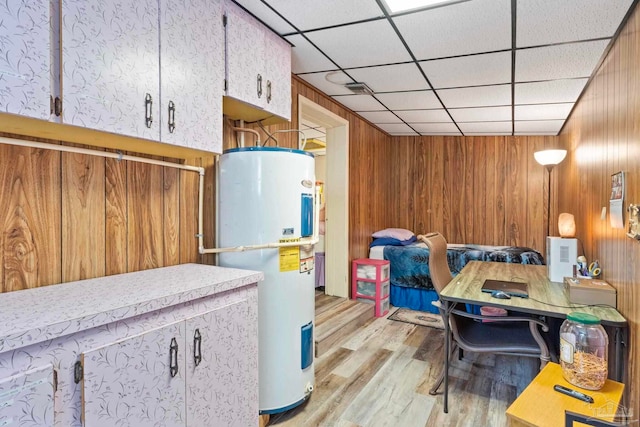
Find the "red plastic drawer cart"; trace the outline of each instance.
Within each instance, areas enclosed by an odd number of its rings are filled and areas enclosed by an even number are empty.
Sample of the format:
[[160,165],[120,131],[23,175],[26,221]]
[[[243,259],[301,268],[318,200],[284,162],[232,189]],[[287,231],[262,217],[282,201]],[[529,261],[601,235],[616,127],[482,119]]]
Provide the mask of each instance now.
[[390,289],[389,276],[390,265],[388,260],[371,259],[366,258],[362,259],[357,259],[352,262],[352,298],[362,302],[375,304],[375,317],[381,317],[388,313],[389,309],[389,293]]

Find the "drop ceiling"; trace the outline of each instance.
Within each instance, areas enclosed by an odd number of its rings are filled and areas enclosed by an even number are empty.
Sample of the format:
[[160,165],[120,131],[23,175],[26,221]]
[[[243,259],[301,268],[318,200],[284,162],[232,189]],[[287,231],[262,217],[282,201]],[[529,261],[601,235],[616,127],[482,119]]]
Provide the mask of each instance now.
[[[240,5],[292,44],[292,69],[293,73],[391,135],[557,135],[589,80],[599,65],[630,10],[639,0],[468,0],[392,14],[382,0],[234,0]],[[356,82],[365,83],[373,94],[355,94],[343,85]]]

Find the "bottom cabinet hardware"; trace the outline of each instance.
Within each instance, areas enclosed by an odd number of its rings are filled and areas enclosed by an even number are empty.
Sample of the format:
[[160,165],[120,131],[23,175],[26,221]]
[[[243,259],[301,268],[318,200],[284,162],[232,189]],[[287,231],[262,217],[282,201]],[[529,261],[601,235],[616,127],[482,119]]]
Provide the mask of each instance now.
[[199,329],[196,329],[194,335],[194,360],[195,366],[197,366],[201,363],[202,359],[201,346],[202,337],[200,333]]
[[170,374],[172,378],[176,376],[178,372],[178,345],[176,340],[174,336],[171,341],[170,348]]

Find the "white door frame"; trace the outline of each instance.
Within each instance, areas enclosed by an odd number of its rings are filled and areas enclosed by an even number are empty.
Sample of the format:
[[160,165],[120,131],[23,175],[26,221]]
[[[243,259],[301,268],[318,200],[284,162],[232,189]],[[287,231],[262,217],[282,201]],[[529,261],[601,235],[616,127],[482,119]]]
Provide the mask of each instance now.
[[349,298],[349,220],[349,121],[324,108],[301,95],[298,95],[298,124],[302,123],[303,118],[325,127],[326,131],[326,172],[325,195],[326,199],[325,264],[325,294]]

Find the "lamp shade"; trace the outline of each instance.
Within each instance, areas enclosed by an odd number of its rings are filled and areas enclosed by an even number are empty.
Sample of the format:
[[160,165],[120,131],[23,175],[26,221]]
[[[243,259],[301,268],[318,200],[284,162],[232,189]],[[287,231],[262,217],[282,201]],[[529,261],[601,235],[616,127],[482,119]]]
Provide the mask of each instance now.
[[560,236],[564,238],[570,238],[575,237],[576,231],[574,216],[569,213],[560,213],[558,220],[558,228]]
[[535,152],[534,155],[535,160],[541,165],[549,167],[553,167],[563,161],[566,156],[567,151],[562,149],[549,149]]

